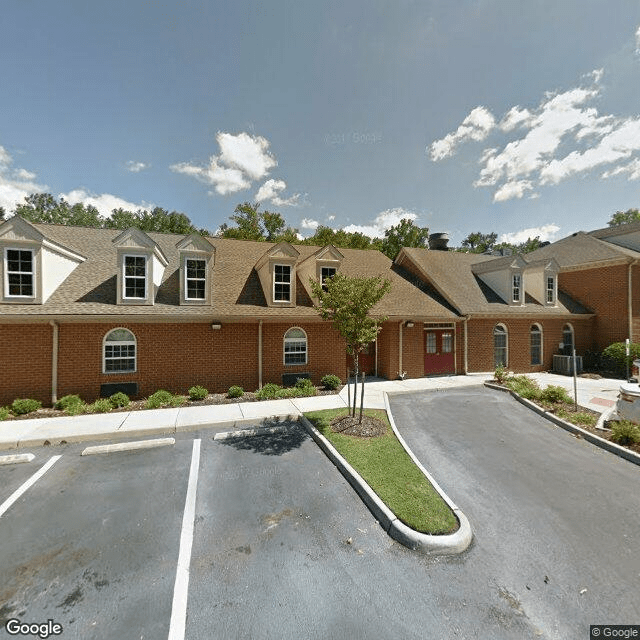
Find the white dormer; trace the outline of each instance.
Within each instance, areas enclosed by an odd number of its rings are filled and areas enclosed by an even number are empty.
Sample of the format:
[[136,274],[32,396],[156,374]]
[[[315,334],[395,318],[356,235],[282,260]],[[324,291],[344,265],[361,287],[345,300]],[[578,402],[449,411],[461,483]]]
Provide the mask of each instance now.
[[528,263],[526,270],[527,276],[527,292],[537,301],[542,305],[552,307],[557,306],[557,285],[559,266],[556,260],[553,258],[549,259],[540,260]]
[[528,286],[529,282],[528,271],[525,284],[525,269],[528,265],[521,256],[516,255],[474,264],[472,268],[473,273],[477,276],[511,306],[521,306],[525,304],[525,285]]
[[313,297],[309,281],[313,279],[319,281],[324,285],[325,280],[336,274],[339,270],[344,257],[337,248],[332,245],[327,245],[317,251],[302,262],[298,267],[298,274],[310,297]]
[[215,259],[215,249],[209,241],[197,233],[192,233],[176,244],[180,257],[180,305],[211,305],[212,271]]
[[296,302],[296,263],[300,254],[289,242],[281,242],[267,251],[260,259],[255,266],[267,301],[268,306],[283,307],[294,307]]
[[85,258],[81,255],[47,239],[40,231],[19,216],[14,216],[0,225],[0,268],[2,284],[2,295],[0,299],[3,303],[25,304],[43,304],[58,287]]
[[117,263],[118,267],[117,284],[117,304],[148,305],[153,305],[155,300],[155,294],[161,283],[168,261],[159,247],[147,234],[139,229],[132,227],[117,236],[113,241],[117,249]]

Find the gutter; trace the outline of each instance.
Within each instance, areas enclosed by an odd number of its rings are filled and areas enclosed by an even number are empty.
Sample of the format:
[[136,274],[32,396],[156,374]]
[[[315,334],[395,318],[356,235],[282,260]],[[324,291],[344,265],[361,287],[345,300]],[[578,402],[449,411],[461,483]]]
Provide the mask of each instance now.
[[258,326],[258,389],[262,389],[263,383],[263,365],[262,361],[263,351],[263,344],[262,327],[264,321],[260,320]]
[[464,374],[468,376],[468,329],[467,325],[470,315],[465,315],[464,318]]
[[628,325],[629,339],[632,344],[633,342],[633,319],[632,296],[632,267],[640,262],[639,258],[628,264]]
[[403,329],[404,319],[399,324],[399,367],[398,376],[402,377],[403,365],[402,361],[403,359]]
[[57,370],[59,345],[59,325],[54,321],[50,321],[49,323],[52,327],[53,331],[52,340],[52,361],[51,382],[52,392],[51,390],[52,406],[56,405],[57,399],[57,390],[58,374]]

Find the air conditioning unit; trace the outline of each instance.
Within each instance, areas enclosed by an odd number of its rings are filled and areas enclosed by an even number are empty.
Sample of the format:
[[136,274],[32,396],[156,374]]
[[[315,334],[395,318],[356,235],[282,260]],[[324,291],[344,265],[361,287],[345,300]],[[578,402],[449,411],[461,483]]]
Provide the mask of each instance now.
[[[565,375],[573,375],[573,356],[559,355],[553,355],[553,371]],[[583,365],[582,364],[582,356],[576,356],[576,366],[578,374],[582,372]]]

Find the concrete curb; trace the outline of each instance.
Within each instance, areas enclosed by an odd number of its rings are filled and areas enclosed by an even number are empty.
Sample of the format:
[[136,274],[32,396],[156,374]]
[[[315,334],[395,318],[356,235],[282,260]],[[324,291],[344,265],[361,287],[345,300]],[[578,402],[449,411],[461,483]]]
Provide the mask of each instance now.
[[[277,426],[269,426],[254,428],[242,429],[216,433],[213,439],[216,440],[222,440],[243,437],[247,437],[265,435],[283,433],[291,431],[291,426],[285,425],[279,425]],[[300,422],[297,417],[294,422]]]
[[7,465],[12,464],[27,463],[31,462],[35,459],[35,455],[30,453],[26,453],[24,454],[15,454],[0,456],[0,465]]
[[[441,489],[415,457],[401,438],[400,441],[405,449],[445,501],[452,507],[460,525],[459,529],[453,534],[437,536],[420,533],[402,523],[351,465],[343,458],[333,446],[311,423],[303,414],[300,420],[312,437],[356,491],[386,532],[397,541],[411,549],[431,555],[450,555],[460,553],[467,549],[472,540],[472,532],[468,520]],[[395,434],[398,435],[390,411],[387,411]]]
[[574,435],[578,435],[587,441],[603,449],[627,460],[637,465],[640,465],[640,455],[619,445],[604,439],[564,420],[545,410],[509,389],[492,383],[485,382],[485,387],[500,391],[507,392],[520,403],[529,408],[538,414]]
[[84,449],[81,454],[83,456],[105,454],[117,452],[141,450],[166,446],[171,446],[175,444],[175,438],[163,438],[161,439],[155,439],[140,441],[103,445],[91,446]]

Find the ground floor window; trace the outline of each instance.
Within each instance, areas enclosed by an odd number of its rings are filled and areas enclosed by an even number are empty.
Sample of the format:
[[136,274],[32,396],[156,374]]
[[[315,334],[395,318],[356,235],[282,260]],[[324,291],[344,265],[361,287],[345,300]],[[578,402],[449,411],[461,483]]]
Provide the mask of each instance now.
[[563,354],[569,356],[573,354],[574,344],[574,333],[573,328],[570,324],[566,324],[563,328]]
[[117,372],[128,373],[136,371],[136,340],[134,334],[128,330],[123,328],[119,328],[111,331],[104,337],[103,354],[103,373],[115,373]]
[[531,357],[531,365],[542,365],[542,330],[540,326],[535,324],[531,326],[530,333]]
[[295,327],[290,329],[285,333],[284,340],[284,364],[287,365],[307,364],[307,335],[303,329]]
[[499,324],[494,327],[493,335],[494,339],[494,366],[497,367],[501,365],[503,366],[507,366],[507,330],[505,326],[501,324]]

